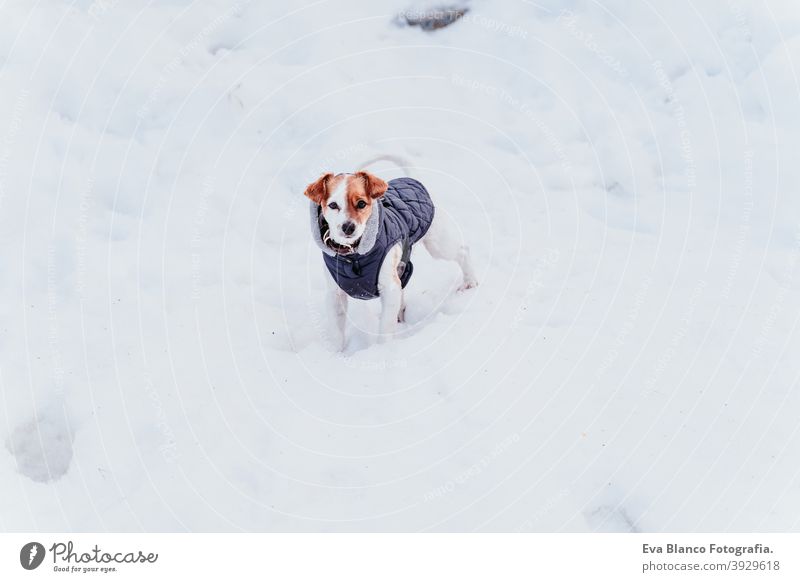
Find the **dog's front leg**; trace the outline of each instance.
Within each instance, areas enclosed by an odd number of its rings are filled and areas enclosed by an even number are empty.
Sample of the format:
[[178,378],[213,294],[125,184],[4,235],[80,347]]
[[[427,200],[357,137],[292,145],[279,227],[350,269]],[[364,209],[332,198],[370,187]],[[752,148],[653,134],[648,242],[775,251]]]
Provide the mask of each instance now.
[[378,286],[382,307],[380,321],[378,342],[382,343],[390,339],[396,328],[403,302],[403,291],[397,269],[402,257],[402,247],[398,244],[390,249],[384,260],[379,273]]
[[348,300],[347,294],[328,276],[329,288],[327,296],[327,305],[329,314],[332,321],[333,334],[332,341],[335,349],[339,351],[344,350],[345,344],[345,331]]

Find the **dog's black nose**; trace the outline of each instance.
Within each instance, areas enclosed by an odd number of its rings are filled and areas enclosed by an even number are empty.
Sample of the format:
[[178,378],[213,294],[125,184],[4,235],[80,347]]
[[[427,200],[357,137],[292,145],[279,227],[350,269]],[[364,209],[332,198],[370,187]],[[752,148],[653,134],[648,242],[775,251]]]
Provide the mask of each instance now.
[[356,226],[353,222],[347,221],[349,222],[345,222],[342,226],[342,230],[345,235],[349,236],[353,234],[355,232]]

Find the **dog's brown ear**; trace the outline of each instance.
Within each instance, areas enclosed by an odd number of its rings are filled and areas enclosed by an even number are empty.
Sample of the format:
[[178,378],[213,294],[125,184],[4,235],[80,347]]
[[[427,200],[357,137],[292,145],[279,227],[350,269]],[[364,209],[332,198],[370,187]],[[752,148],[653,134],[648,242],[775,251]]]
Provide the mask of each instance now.
[[363,171],[356,174],[364,180],[367,194],[373,199],[381,197],[385,193],[388,188],[388,184],[383,180],[372,174]]
[[334,175],[331,173],[326,173],[314,182],[308,185],[304,193],[307,197],[317,204],[322,205],[327,196],[327,181]]

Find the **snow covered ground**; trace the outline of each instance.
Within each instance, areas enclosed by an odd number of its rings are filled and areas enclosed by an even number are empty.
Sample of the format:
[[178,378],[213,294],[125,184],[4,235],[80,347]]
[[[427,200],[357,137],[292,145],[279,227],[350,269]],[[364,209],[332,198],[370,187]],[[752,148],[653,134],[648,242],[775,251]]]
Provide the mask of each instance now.
[[[800,511],[800,293],[800,81],[800,10],[794,0],[676,2],[473,0],[461,20],[434,32],[402,25],[398,14],[438,6],[401,0],[282,2],[61,0],[5,0],[0,12],[0,530],[624,531],[798,530]],[[326,341],[323,266],[309,235],[303,187],[324,170],[347,171],[380,152],[405,156],[471,245],[481,286],[459,295],[457,267],[435,262],[418,247],[401,338],[376,346],[377,302],[352,305],[345,353],[334,353]],[[398,169],[384,163],[379,174],[392,178]]]

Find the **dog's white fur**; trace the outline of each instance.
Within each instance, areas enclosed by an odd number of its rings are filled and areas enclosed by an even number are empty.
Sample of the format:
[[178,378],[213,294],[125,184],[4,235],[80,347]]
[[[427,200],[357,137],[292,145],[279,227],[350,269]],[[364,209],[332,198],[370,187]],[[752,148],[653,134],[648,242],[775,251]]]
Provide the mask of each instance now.
[[[328,197],[327,204],[323,209],[323,215],[329,226],[331,238],[339,244],[348,245],[359,240],[363,233],[366,223],[361,224],[354,222],[356,229],[351,235],[346,235],[342,229],[345,222],[352,221],[348,210],[347,197],[348,179],[342,179]],[[339,209],[335,210],[328,207],[331,203],[335,203]]]
[[[405,306],[403,289],[396,270],[402,258],[402,247],[398,243],[388,251],[379,271],[378,288],[382,306],[379,324],[378,342],[382,343],[393,337],[398,322],[404,321]],[[424,237],[420,241],[433,258],[455,261],[461,269],[463,277],[459,291],[477,286],[477,279],[470,259],[469,248],[454,236],[452,221],[446,213],[437,210],[432,223]],[[331,238],[338,244],[348,245],[358,241],[364,232],[365,224],[354,221],[357,229],[349,236],[341,228],[348,221],[352,222],[347,201],[348,178],[340,181],[328,197],[327,204],[322,208],[325,219],[329,224]],[[334,323],[334,342],[341,351],[345,346],[345,330],[348,302],[348,295],[328,276],[330,291],[328,295],[328,308]],[[384,159],[397,163],[408,173],[407,165],[390,156],[383,156],[362,164],[362,168]],[[338,210],[326,207],[332,202],[336,203]]]

